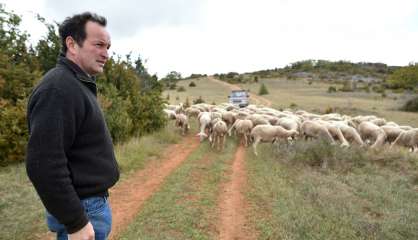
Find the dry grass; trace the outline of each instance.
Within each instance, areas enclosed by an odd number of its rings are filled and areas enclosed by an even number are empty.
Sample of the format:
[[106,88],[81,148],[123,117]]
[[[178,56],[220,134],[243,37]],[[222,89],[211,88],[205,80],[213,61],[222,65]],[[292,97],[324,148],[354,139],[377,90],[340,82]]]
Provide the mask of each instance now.
[[[181,102],[185,102],[187,97],[189,98],[190,104],[192,104],[192,100],[197,99],[200,95],[205,102],[210,104],[214,102],[218,104],[225,102],[228,102],[228,97],[230,90],[222,85],[215,83],[211,81],[206,78],[198,78],[200,79],[186,80],[178,81],[177,85],[178,87],[183,86],[187,90],[183,92],[179,92],[176,90],[167,90],[163,92],[164,99],[168,94],[170,97],[169,102],[172,104],[177,104]],[[191,81],[195,82],[196,87],[188,87]],[[178,97],[178,100],[175,98]]]
[[239,85],[244,89],[250,89],[250,92],[257,93],[261,84],[265,83],[270,94],[262,96],[273,102],[272,108],[287,108],[295,104],[297,109],[302,109],[307,111],[322,112],[329,108],[337,108],[342,109],[344,113],[352,115],[356,114],[374,114],[385,118],[390,121],[394,121],[402,125],[406,124],[413,126],[417,126],[418,120],[418,113],[402,112],[397,110],[400,106],[409,96],[405,95],[392,93],[387,91],[387,97],[383,98],[380,94],[376,93],[356,92],[345,92],[327,93],[328,87],[333,86],[341,87],[341,85],[318,82],[314,82],[310,84],[305,80],[266,79],[261,79],[259,83],[243,84]]

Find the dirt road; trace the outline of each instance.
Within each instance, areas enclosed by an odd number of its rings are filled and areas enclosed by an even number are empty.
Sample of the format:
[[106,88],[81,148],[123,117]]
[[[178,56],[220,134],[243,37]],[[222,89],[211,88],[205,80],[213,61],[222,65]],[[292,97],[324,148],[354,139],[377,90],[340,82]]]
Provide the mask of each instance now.
[[[257,104],[262,105],[268,106],[268,107],[272,105],[272,102],[269,100],[260,96],[250,93],[250,100],[252,99],[256,101]],[[208,79],[219,84],[223,85],[231,90],[240,90],[241,88],[239,86],[222,81],[217,79],[212,76],[209,76]]]

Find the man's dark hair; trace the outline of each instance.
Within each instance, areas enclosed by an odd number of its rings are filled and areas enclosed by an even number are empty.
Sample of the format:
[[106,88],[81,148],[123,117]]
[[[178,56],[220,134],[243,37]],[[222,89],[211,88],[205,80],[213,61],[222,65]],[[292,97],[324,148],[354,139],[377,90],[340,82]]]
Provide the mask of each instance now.
[[76,41],[79,46],[81,46],[86,38],[86,33],[85,26],[88,21],[95,22],[105,27],[107,23],[106,18],[90,12],[83,12],[85,13],[78,14],[71,17],[66,18],[63,23],[59,27],[59,32],[61,39],[62,47],[62,51],[64,54],[67,52],[66,39],[69,35]]

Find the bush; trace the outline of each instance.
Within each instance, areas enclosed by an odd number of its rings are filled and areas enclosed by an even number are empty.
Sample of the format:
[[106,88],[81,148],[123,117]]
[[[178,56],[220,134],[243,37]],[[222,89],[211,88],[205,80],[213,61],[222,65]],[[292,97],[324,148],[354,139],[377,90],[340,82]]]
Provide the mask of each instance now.
[[372,87],[372,91],[377,92],[375,93],[379,93],[381,94],[385,92],[385,88],[381,85],[375,85]]
[[181,86],[177,88],[177,92],[184,92],[187,90],[182,86]]
[[129,116],[128,111],[129,102],[116,95],[118,94],[116,89],[112,86],[107,89],[107,96],[99,94],[98,99],[104,114],[106,122],[114,143],[122,142],[128,139],[130,135],[132,128],[132,121]]
[[259,79],[258,76],[254,76],[254,82],[258,83]]
[[200,95],[197,99],[193,100],[193,104],[205,103],[205,102],[201,96]]
[[418,97],[415,97],[415,98],[408,100],[401,109],[402,110],[412,112],[418,112]]
[[191,106],[190,103],[190,101],[188,97],[187,96],[184,104],[184,108],[187,108]]
[[189,83],[189,87],[196,87],[196,83],[195,85],[194,81],[192,81]]
[[352,81],[345,81],[343,86],[340,90],[340,91],[345,92],[352,92],[354,91],[354,87]]
[[327,114],[335,112],[335,109],[332,107],[327,107],[324,112],[324,114]]
[[26,152],[26,148],[28,136],[28,131],[26,121],[26,105],[27,99],[19,100],[16,105],[12,105],[5,101],[1,102],[0,103],[0,166],[3,166],[13,162],[19,162],[23,161]]
[[405,90],[402,88],[398,88],[396,89],[392,89],[392,93],[399,93],[397,94],[401,93],[404,93]]
[[333,93],[337,91],[336,87],[332,86],[330,86],[327,91],[329,93]]
[[297,107],[297,104],[293,103],[291,103],[289,107],[294,109],[295,108]]
[[175,90],[177,86],[176,87],[176,83],[171,83],[169,86],[170,91],[171,90]]
[[258,94],[259,95],[266,95],[270,93],[268,91],[267,88],[264,83],[260,86],[260,88]]

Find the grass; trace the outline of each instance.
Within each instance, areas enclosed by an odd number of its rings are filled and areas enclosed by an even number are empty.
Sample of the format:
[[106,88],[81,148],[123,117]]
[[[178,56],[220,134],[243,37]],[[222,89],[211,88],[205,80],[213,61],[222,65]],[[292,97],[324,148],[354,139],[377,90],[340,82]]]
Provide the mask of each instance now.
[[178,143],[181,139],[180,135],[175,129],[172,121],[168,123],[166,128],[161,131],[156,132],[152,134],[138,138],[134,138],[127,142],[123,144],[115,146],[115,153],[121,173],[122,180],[128,177],[132,173],[138,170],[143,169],[146,164],[151,161],[159,161],[164,151],[163,151],[168,145]]
[[284,108],[289,108],[292,103],[295,108],[314,112],[323,112],[328,108],[338,108],[342,113],[352,115],[350,116],[359,115],[374,114],[385,118],[389,121],[394,121],[402,125],[408,124],[414,127],[418,121],[418,113],[405,112],[397,110],[408,97],[407,95],[396,93],[391,93],[387,92],[387,97],[383,98],[380,93],[352,92],[343,92],[327,93],[329,86],[336,86],[341,87],[341,85],[319,82],[315,82],[309,85],[308,81],[302,80],[270,79],[262,79],[257,83],[240,84],[239,86],[244,89],[248,89],[254,93],[258,93],[260,86],[264,83],[269,91],[269,95],[262,96],[272,102],[272,107],[277,109]]
[[[24,163],[23,163],[0,168],[0,202],[0,239],[40,239],[38,235],[47,232],[43,206],[26,174]],[[120,168],[122,181],[136,170],[141,169],[150,161],[159,161],[158,157],[168,145],[178,142],[180,138],[179,134],[173,130],[171,126],[150,135],[142,137],[141,139],[134,139],[122,145],[115,146],[115,152]]]
[[[266,144],[260,146],[258,159],[248,150],[247,155],[247,161],[249,176],[249,189],[247,196],[251,204],[251,210],[252,220],[260,233],[260,239],[418,239],[418,233],[418,161],[418,157],[402,150],[373,152],[362,149],[341,149],[337,147],[333,148],[313,142],[309,143],[300,142],[289,148],[279,148]],[[320,168],[322,159],[328,159],[329,164],[327,169]]]
[[[170,96],[169,103],[173,104],[177,104],[181,102],[185,103],[187,97],[188,97],[191,105],[193,100],[199,98],[200,95],[205,102],[211,104],[214,102],[218,104],[229,101],[228,96],[230,94],[230,90],[224,86],[213,82],[205,78],[198,78],[200,79],[185,80],[179,81],[177,84],[178,87],[183,87],[187,91],[181,92],[176,91],[178,90],[168,90],[164,91],[162,96],[166,99],[167,94]],[[189,84],[193,81],[197,85],[194,87],[189,87]],[[175,99],[178,97],[178,100]]]
[[150,200],[146,202],[140,213],[121,236],[120,239],[142,239],[146,240],[155,239],[217,239],[216,223],[218,214],[217,209],[217,203],[220,183],[226,181],[224,173],[230,166],[237,145],[232,141],[228,141],[226,147],[222,153],[212,150],[207,143],[201,144],[197,150],[191,154],[185,162],[168,177],[161,190],[154,195]]

